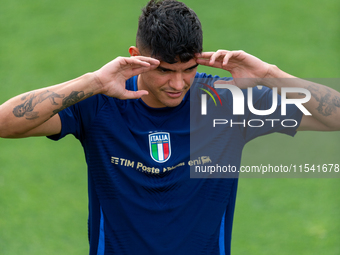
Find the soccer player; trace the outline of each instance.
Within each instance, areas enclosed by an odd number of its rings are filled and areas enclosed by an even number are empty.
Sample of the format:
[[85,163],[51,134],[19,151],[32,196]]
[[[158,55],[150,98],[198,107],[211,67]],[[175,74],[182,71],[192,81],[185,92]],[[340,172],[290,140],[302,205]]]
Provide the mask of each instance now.
[[[242,51],[219,50],[215,52],[202,52],[202,31],[200,22],[196,14],[183,3],[172,0],[157,1],[151,0],[144,9],[140,18],[135,46],[129,48],[130,57],[118,57],[98,70],[67,82],[33,91],[15,97],[0,105],[0,137],[15,138],[34,136],[46,136],[56,141],[71,133],[82,142],[88,168],[89,224],[90,255],[125,254],[230,254],[232,226],[238,178],[190,178],[190,166],[212,162],[216,164],[222,161],[239,168],[242,148],[250,140],[261,135],[278,132],[294,135],[297,130],[340,130],[340,93],[327,87],[298,79],[280,79],[293,77],[278,68]],[[313,115],[303,114],[300,107],[291,104],[287,106],[286,116],[281,116],[281,104],[279,100],[277,110],[270,114],[271,119],[294,119],[299,124],[294,127],[284,127],[279,120],[270,122],[258,129],[239,124],[227,129],[221,129],[195,142],[196,147],[190,147],[191,131],[200,134],[201,122],[190,128],[190,119],[201,116],[201,109],[191,111],[190,103],[201,96],[203,87],[192,85],[192,78],[199,79],[206,88],[214,91],[213,85],[235,85],[241,88],[254,87],[252,91],[254,108],[265,111],[271,106],[273,89],[277,88],[279,93],[283,87],[309,89],[312,97],[302,106]],[[198,64],[224,69],[230,72],[234,80],[218,77],[196,72]],[[226,106],[225,113],[228,119],[240,122],[240,118],[250,119],[255,115],[246,107],[242,116],[234,116],[231,106]],[[218,146],[208,154],[199,154],[208,141]],[[232,95],[229,89],[219,92],[222,102],[230,102]],[[290,98],[303,99],[306,95],[299,93],[288,93]],[[257,84],[266,85],[261,89],[255,88]],[[266,117],[257,115],[258,120]],[[200,158],[190,158],[197,154]]]

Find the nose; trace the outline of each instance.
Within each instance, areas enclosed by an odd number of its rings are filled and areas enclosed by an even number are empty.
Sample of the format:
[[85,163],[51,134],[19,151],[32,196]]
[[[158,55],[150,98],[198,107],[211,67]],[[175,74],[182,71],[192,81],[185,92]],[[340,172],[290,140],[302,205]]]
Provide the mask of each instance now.
[[169,86],[175,90],[178,91],[182,90],[185,85],[185,83],[183,75],[181,72],[177,72],[173,73],[170,80],[169,81]]

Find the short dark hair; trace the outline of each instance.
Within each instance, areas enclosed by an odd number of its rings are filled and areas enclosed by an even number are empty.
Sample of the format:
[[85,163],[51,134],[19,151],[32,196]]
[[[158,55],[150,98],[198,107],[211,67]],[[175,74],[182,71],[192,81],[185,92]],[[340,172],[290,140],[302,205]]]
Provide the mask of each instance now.
[[195,12],[184,4],[175,0],[152,0],[142,9],[142,13],[139,18],[138,31],[137,30],[136,45],[142,54],[147,54],[160,60],[171,64],[179,61],[183,62],[187,62],[194,57],[196,53],[202,53],[202,42],[203,40],[201,24]]

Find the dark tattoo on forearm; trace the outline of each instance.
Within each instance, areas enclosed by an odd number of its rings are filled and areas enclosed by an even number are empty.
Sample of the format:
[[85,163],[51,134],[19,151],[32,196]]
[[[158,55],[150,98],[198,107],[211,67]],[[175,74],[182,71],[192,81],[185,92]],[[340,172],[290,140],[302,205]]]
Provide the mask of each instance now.
[[48,90],[37,95],[36,96],[36,92],[31,92],[23,96],[21,99],[24,103],[17,106],[13,109],[13,114],[17,117],[26,117],[26,119],[31,120],[39,118],[39,112],[34,110],[35,106],[41,103],[47,99],[49,99],[52,105],[60,105],[54,100],[57,98],[63,98],[61,107],[53,111],[53,115],[51,117],[62,110],[86,98],[91,96],[93,93],[86,94],[82,91],[74,91],[67,97],[63,94],[58,94]]
[[340,97],[336,97],[336,96],[332,99],[332,103],[337,107],[340,108]]
[[21,117],[25,116],[27,118],[26,119],[30,120],[38,118],[38,112],[33,111],[36,105],[42,102],[47,99],[49,99],[52,105],[59,105],[55,102],[55,98],[64,98],[64,94],[59,94],[46,90],[48,91],[36,95],[36,92],[32,92],[25,95],[21,98],[22,101],[26,100],[25,101],[24,103],[17,106],[13,109],[13,114],[17,117]]
[[93,95],[93,93],[90,93],[86,94],[82,91],[73,91],[69,96],[65,97],[62,101],[62,105],[60,108],[53,111],[53,115],[52,116],[57,113],[66,108],[84,99]]
[[336,96],[332,96],[331,90],[327,88],[326,87],[324,91],[321,91],[318,87],[314,85],[310,85],[307,89],[308,89],[319,104],[317,108],[318,112],[324,116],[329,116],[333,114],[333,113],[337,111],[337,108],[340,108],[340,97]]

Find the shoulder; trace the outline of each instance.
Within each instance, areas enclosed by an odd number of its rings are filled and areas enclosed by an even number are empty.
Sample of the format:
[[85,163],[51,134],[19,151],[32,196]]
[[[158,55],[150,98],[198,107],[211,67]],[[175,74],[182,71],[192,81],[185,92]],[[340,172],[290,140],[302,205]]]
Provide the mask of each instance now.
[[89,108],[86,110],[91,110],[92,107],[92,110],[99,109],[110,100],[110,97],[107,96],[102,94],[98,94],[90,97],[74,105],[76,107],[85,108]]
[[[214,75],[205,73],[201,73],[197,72],[194,80],[192,83],[192,90],[197,90],[199,91],[207,89],[208,91],[212,91],[216,94],[218,92],[216,92],[214,83],[219,80],[223,80],[227,81],[232,80],[232,77],[221,77],[217,75]],[[223,94],[223,90],[219,91]]]
[[195,78],[214,78],[216,79],[221,78],[219,76],[205,73],[201,73],[197,72],[195,76]]

